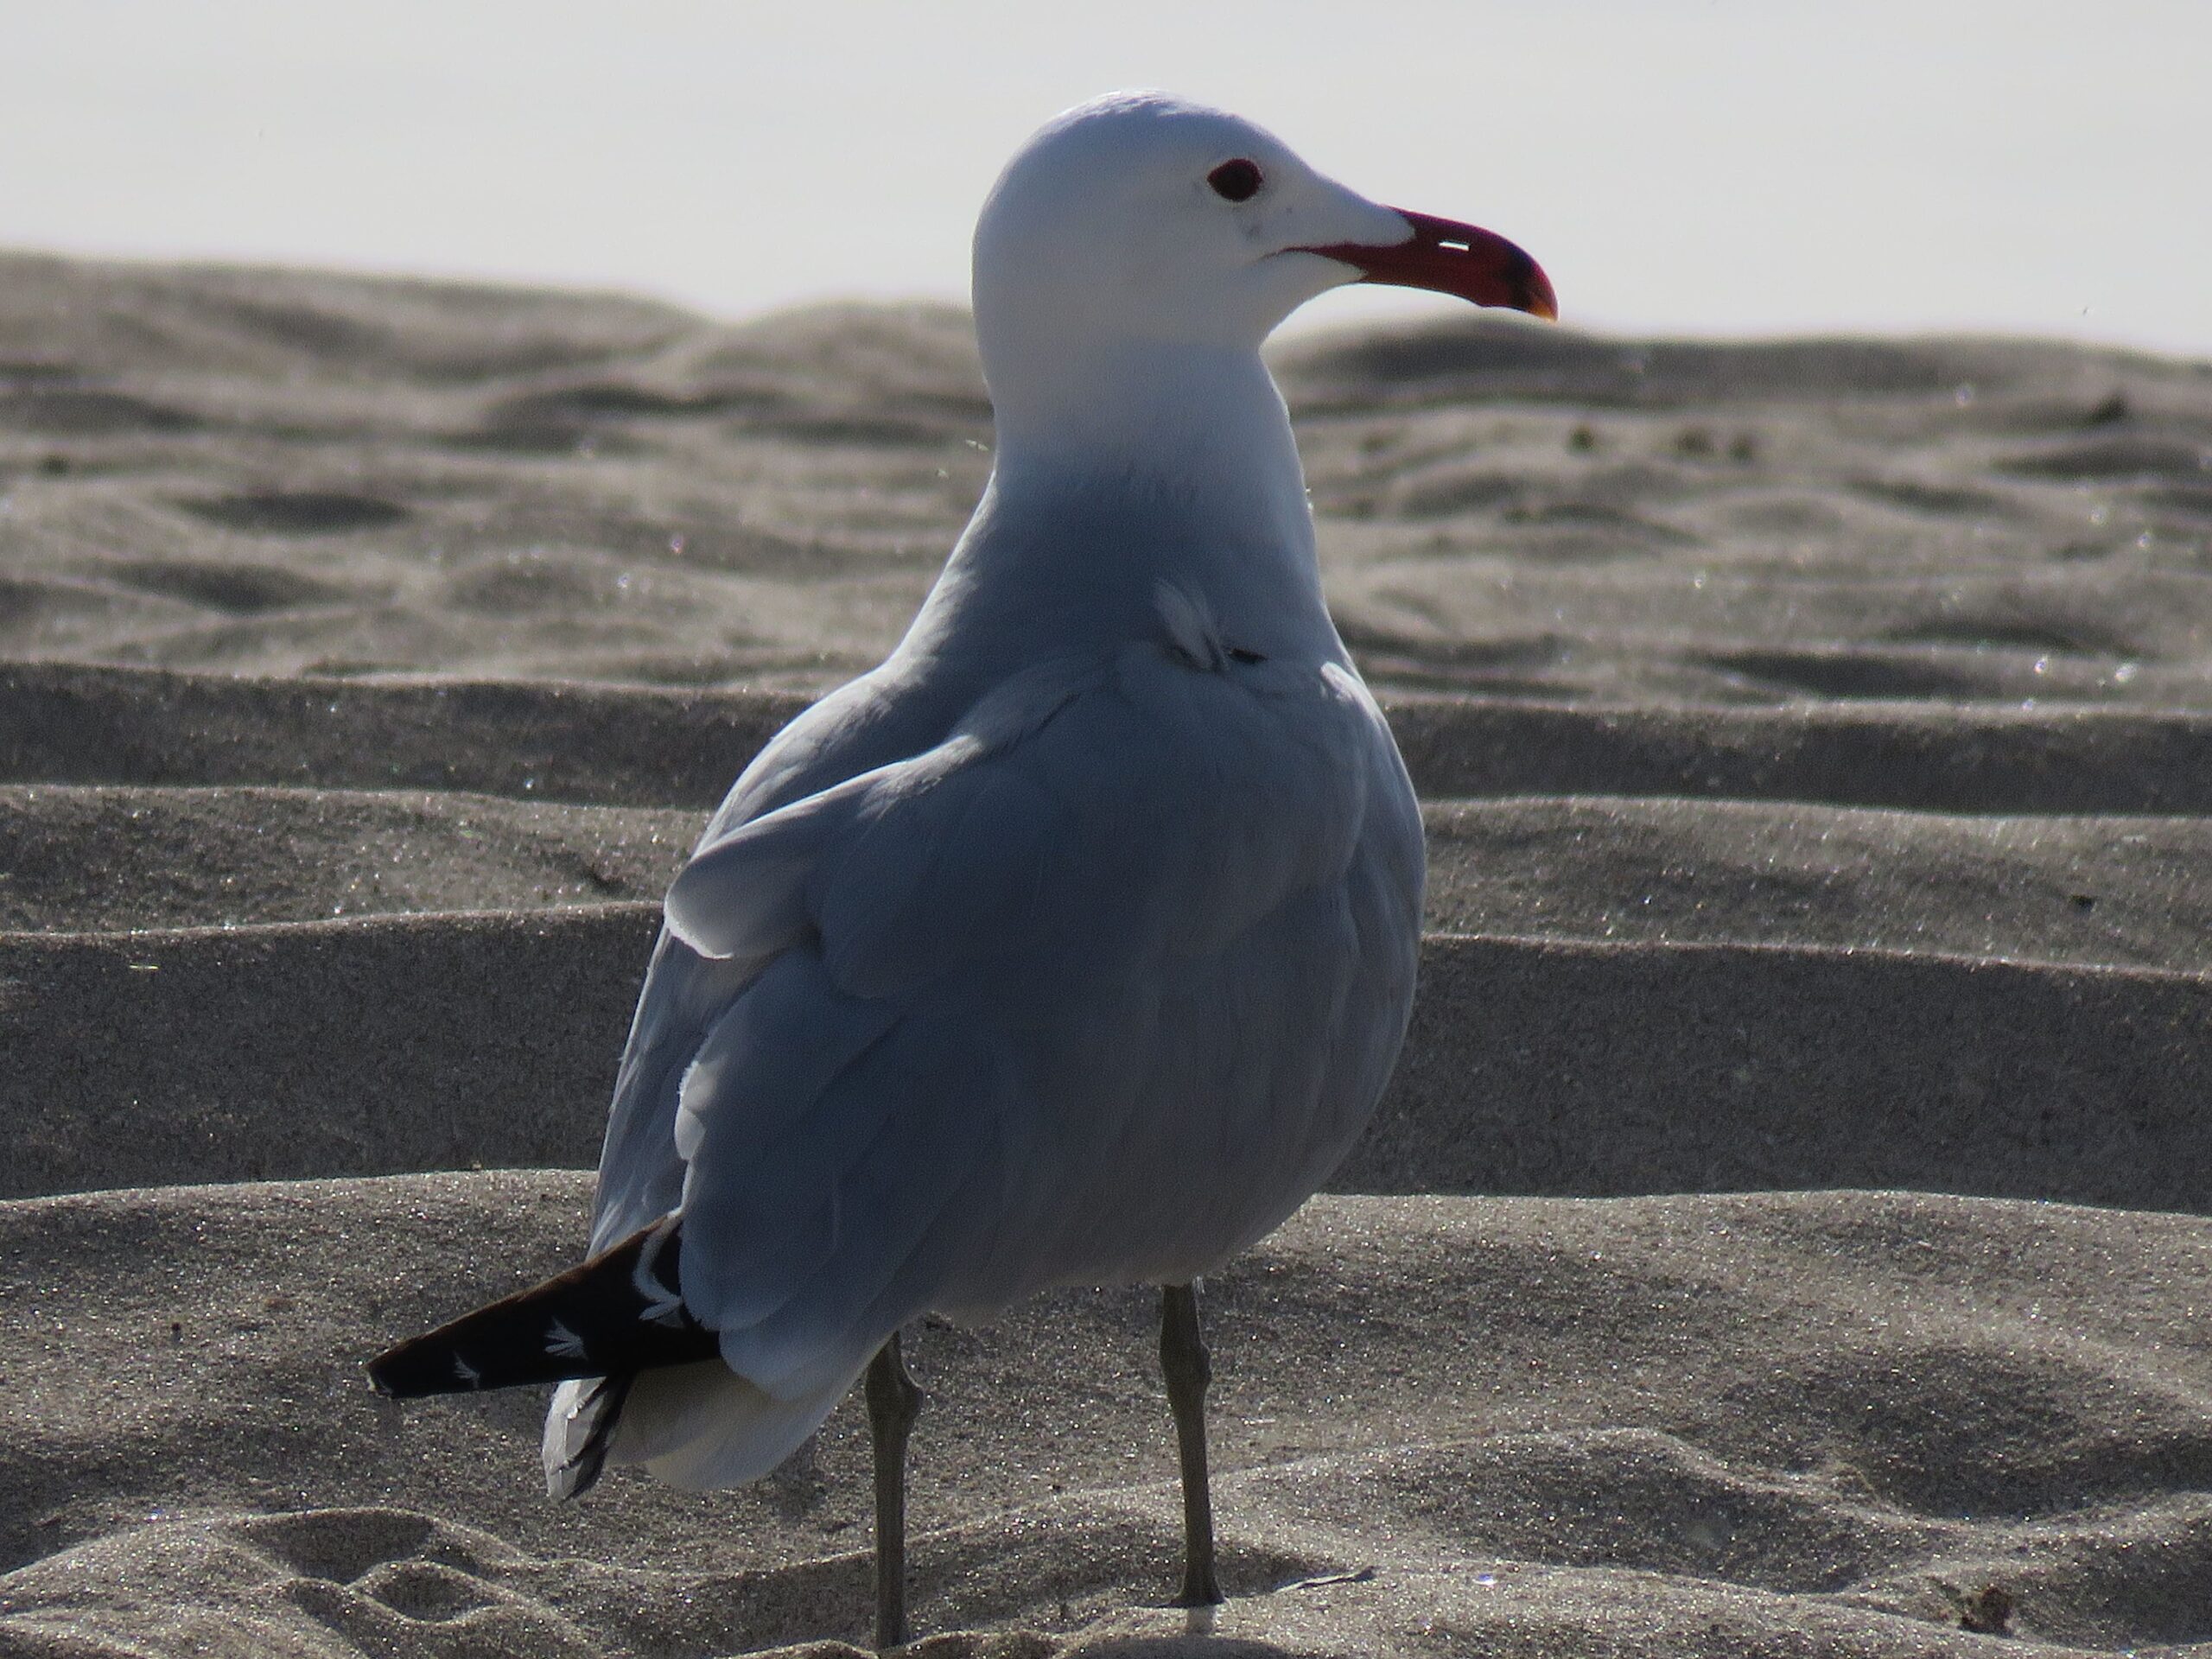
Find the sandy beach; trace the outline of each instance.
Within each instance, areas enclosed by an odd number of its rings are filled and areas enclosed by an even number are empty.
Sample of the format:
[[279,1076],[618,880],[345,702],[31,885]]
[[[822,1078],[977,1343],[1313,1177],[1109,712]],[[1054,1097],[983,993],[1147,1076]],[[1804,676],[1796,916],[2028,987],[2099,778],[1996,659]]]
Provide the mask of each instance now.
[[[1948,339],[1707,344],[1614,340],[1477,319],[1297,341],[1274,359],[1300,429],[1334,611],[1399,734],[1427,817],[1432,887],[1414,1034],[1376,1124],[1322,1197],[1208,1287],[1217,1509],[1230,1602],[1208,1637],[1169,1607],[1179,1537],[1173,1451],[1141,1289],[1061,1293],[986,1331],[918,1327],[912,1608],[924,1655],[1939,1655],[2026,1640],[2063,1652],[2212,1653],[2212,365],[2048,343]],[[827,308],[733,326],[622,296],[0,256],[0,1656],[838,1654],[869,1615],[866,1427],[850,1405],[770,1482],[702,1498],[621,1471],[576,1505],[540,1497],[536,1394],[391,1408],[369,1395],[359,1365],[385,1343],[574,1260],[614,1065],[668,880],[730,779],[783,721],[893,643],[982,486],[992,428],[963,314],[938,308]]]

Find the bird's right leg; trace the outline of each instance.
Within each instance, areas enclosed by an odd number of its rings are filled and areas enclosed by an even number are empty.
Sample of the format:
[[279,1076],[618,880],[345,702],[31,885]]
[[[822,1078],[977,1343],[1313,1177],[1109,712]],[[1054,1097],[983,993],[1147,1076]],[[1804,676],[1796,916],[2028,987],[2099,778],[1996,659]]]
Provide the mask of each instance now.
[[904,1367],[898,1333],[894,1331],[872,1361],[866,1373],[864,1389],[871,1433],[874,1477],[876,1609],[875,1646],[880,1651],[900,1645],[906,1639],[905,1458],[908,1440],[925,1396]]
[[1217,1580],[1204,1408],[1204,1396],[1211,1376],[1210,1356],[1201,1334],[1195,1285],[1162,1287],[1160,1359],[1177,1433],[1185,1515],[1185,1556],[1184,1580],[1179,1605],[1193,1607],[1211,1606],[1224,1600]]

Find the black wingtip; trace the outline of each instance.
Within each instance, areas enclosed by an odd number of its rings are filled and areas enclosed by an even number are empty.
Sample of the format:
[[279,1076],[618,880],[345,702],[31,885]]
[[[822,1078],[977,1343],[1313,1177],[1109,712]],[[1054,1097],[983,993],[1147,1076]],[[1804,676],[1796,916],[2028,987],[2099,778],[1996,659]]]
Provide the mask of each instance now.
[[680,1298],[681,1221],[671,1217],[639,1232],[581,1265],[397,1344],[367,1362],[368,1380],[378,1395],[398,1400],[632,1373],[711,1357],[719,1351],[715,1335],[691,1317]]

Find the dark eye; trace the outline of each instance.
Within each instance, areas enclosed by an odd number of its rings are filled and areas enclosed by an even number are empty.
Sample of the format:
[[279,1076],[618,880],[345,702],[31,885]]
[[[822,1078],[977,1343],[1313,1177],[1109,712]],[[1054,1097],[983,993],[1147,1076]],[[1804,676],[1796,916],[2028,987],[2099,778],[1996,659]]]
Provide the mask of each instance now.
[[1225,162],[1213,169],[1207,176],[1208,182],[1217,195],[1234,203],[1249,200],[1259,191],[1263,182],[1262,172],[1256,164],[1249,159],[1236,158]]

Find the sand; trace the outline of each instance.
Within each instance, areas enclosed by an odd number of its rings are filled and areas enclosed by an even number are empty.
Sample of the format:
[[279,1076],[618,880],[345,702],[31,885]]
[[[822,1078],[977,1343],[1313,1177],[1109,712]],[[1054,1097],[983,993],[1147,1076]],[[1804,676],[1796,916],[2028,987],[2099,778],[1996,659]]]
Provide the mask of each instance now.
[[[1177,1539],[1172,1450],[1143,1290],[1065,1293],[984,1332],[918,1327],[913,1610],[928,1654],[1961,1654],[2009,1637],[2090,1652],[2212,1647],[2212,366],[2037,343],[1942,340],[1683,346],[1471,321],[1300,342],[1278,358],[1309,464],[1332,599],[1405,746],[1428,816],[1433,884],[1414,1037],[1375,1127],[1322,1198],[1208,1287],[1226,1607],[1207,1637],[1168,1607]],[[862,1641],[868,1615],[864,1427],[849,1407],[769,1483],[700,1498],[621,1472],[579,1505],[537,1497],[535,1396],[380,1406],[358,1368],[383,1343],[573,1259],[612,1071],[666,880],[728,780],[783,719],[895,639],[988,469],[988,413],[958,313],[842,307],[731,327],[622,297],[0,257],[0,1655],[703,1655]]]

